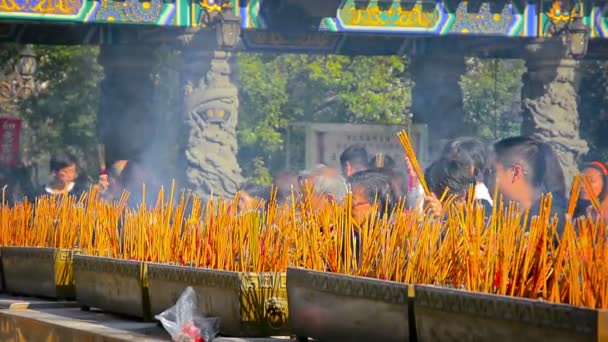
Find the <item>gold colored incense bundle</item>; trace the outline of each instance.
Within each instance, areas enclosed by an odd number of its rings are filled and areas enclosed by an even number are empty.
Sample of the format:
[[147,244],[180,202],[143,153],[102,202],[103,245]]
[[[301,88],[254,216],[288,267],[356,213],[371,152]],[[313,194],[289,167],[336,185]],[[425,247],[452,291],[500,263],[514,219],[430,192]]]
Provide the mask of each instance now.
[[268,202],[247,210],[238,209],[239,197],[229,200],[212,198],[205,202],[187,191],[177,193],[174,185],[167,191],[161,189],[154,207],[126,208],[127,194],[115,202],[103,202],[93,191],[80,197],[40,197],[34,204],[27,201],[12,206],[4,205],[0,208],[0,244],[4,246],[25,246],[78,248],[87,254],[242,272],[283,272],[289,266],[417,284],[431,284],[487,293],[543,299],[548,301],[598,308],[608,308],[608,247],[606,223],[601,219],[586,218],[565,222],[564,232],[558,238],[556,218],[550,216],[552,196],[544,197],[537,217],[497,198],[490,219],[486,221],[483,207],[470,195],[463,199],[452,199],[444,205],[445,220],[435,220],[416,211],[406,211],[404,201],[396,203],[391,213],[374,211],[365,222],[358,224],[353,220],[351,194],[341,203],[332,202],[319,208],[317,195],[309,185],[300,198],[293,196],[289,204],[277,204],[275,193]]
[[419,163],[414,149],[409,138],[408,134],[404,129],[398,133],[398,137],[408,159],[412,167],[418,178],[420,183],[424,190],[426,195],[430,195],[431,193],[426,182],[424,178],[424,173]]

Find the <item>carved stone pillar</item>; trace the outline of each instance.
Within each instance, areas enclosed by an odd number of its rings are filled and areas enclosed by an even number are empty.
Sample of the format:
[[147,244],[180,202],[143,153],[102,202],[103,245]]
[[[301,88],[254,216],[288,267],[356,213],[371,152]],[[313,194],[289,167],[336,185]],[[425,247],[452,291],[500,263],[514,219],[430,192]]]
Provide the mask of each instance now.
[[412,92],[412,111],[415,122],[421,122],[428,125],[429,138],[429,161],[435,160],[440,152],[444,142],[449,139],[466,134],[464,122],[463,101],[460,85],[460,78],[466,71],[464,56],[457,53],[452,54],[448,51],[434,51],[427,54],[413,57],[411,69],[414,85]]
[[237,141],[236,128],[238,120],[238,89],[233,78],[234,57],[230,52],[214,51],[208,44],[202,44],[197,41],[214,41],[215,37],[204,36],[204,32],[194,34],[186,39],[183,51],[182,81],[184,86],[184,113],[187,141],[185,148],[186,170],[186,179],[189,188],[202,197],[207,197],[212,194],[225,197],[234,195],[243,180],[237,160]]
[[155,55],[150,52],[152,48],[133,48],[126,46],[101,46],[98,62],[104,67],[105,78],[100,83],[101,93],[97,118],[98,138],[105,146],[107,158],[115,160],[120,159],[132,159],[141,155],[154,139],[155,127],[155,122],[151,107],[153,103],[154,89],[151,72],[155,62]]
[[580,139],[579,128],[580,123],[577,106],[577,92],[579,80],[577,73],[578,62],[567,57],[567,50],[562,39],[556,39],[532,43],[527,46],[526,66],[527,70],[523,77],[522,100],[523,111],[522,134],[535,136],[551,145],[558,157],[563,168],[566,181],[567,191],[578,169],[576,163],[578,157],[588,151],[587,141]]

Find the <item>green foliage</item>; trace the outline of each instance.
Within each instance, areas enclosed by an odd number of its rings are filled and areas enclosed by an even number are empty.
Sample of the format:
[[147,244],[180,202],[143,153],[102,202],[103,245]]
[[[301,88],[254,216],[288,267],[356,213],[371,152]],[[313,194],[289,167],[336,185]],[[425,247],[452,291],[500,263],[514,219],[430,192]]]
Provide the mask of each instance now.
[[410,104],[410,85],[403,77],[406,67],[405,59],[396,56],[386,57],[366,57],[287,55],[274,56],[251,54],[240,54],[238,58],[240,85],[239,140],[239,161],[246,175],[253,178],[255,182],[270,183],[270,172],[282,167],[285,162],[285,138],[289,123],[303,121],[359,123],[375,123],[394,124],[402,122]]
[[155,92],[153,110],[151,114],[155,116],[156,124],[156,132],[145,157],[152,164],[157,175],[168,176],[163,181],[173,178],[179,179],[184,169],[182,153],[187,137],[184,133],[183,120],[177,119],[183,117],[180,112],[182,100],[182,94],[179,76],[179,71],[181,60],[179,52],[164,46],[156,51],[156,64],[152,74],[155,82]]
[[36,76],[36,82],[45,86],[41,92],[22,103],[21,115],[25,120],[28,128],[24,130],[23,138],[24,159],[38,165],[43,170],[47,168],[43,161],[48,154],[59,150],[70,151],[80,158],[81,173],[91,176],[98,168],[96,148],[96,117],[99,95],[97,84],[102,76],[102,69],[96,62],[98,47],[76,47],[46,46],[35,48],[38,56],[38,70]]
[[590,149],[585,160],[600,160],[604,162],[608,162],[608,126],[608,63],[601,61],[587,61],[581,63],[580,69],[581,73],[581,84],[579,90],[579,109],[581,133],[581,137],[589,142]]
[[463,95],[463,104],[466,123],[478,137],[488,140],[495,140],[509,136],[518,135],[521,121],[520,101],[521,78],[525,69],[523,60],[507,60],[471,58],[467,62],[468,67],[467,74],[463,76],[460,83]]

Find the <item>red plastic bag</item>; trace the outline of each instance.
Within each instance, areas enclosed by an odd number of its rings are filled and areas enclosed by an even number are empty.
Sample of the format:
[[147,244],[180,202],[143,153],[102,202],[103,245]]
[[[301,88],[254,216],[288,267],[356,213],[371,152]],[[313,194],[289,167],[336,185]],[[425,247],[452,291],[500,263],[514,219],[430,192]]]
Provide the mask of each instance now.
[[198,310],[196,292],[189,286],[182,294],[178,300],[176,305],[156,316],[155,318],[160,321],[165,329],[171,336],[173,341],[178,342],[212,342],[219,331],[220,318],[216,317],[204,317]]

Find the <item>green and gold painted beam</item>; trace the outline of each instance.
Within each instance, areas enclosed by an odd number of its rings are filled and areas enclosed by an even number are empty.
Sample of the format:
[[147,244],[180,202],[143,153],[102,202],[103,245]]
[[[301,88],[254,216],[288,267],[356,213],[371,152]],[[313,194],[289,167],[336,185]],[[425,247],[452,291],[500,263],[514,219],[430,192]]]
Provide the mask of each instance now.
[[[0,39],[15,39],[26,26],[30,29],[38,25],[65,24],[64,31],[82,35],[83,43],[107,41],[112,34],[137,28],[163,30],[201,27],[202,18],[211,12],[230,10],[241,18],[242,35],[245,50],[286,50],[291,51],[353,53],[366,48],[367,44],[386,44],[386,53],[394,53],[403,50],[410,40],[421,38],[456,37],[513,41],[550,36],[553,27],[569,20],[575,15],[582,16],[584,24],[588,26],[591,39],[596,41],[608,38],[608,0],[571,0],[567,1],[521,0],[468,1],[446,0],[325,0],[336,4],[335,15],[315,18],[304,27],[298,25],[314,2],[319,6],[321,0],[0,0]],[[294,6],[302,11],[285,11],[286,6]],[[39,29],[41,33],[53,30]]]

